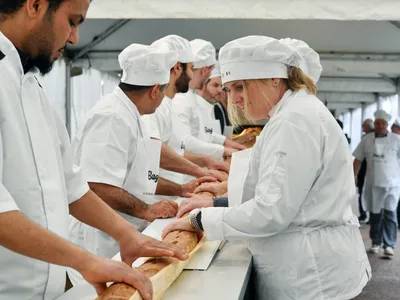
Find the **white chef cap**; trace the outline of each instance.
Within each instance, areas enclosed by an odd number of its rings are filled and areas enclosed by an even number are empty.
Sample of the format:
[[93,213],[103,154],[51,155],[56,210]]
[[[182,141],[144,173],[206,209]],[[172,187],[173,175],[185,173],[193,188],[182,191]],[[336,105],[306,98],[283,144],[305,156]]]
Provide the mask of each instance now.
[[182,37],[175,35],[168,35],[152,43],[153,46],[159,46],[163,44],[165,44],[169,49],[178,53],[178,61],[182,63],[188,63],[193,62],[193,55],[190,43],[188,40]]
[[194,57],[193,61],[193,65],[195,69],[199,69],[201,68],[215,65],[216,61],[216,50],[212,43],[204,40],[198,39],[197,39],[190,41],[190,43]]
[[170,50],[164,46],[150,46],[138,44],[132,44],[121,52],[118,58],[120,66],[123,71],[121,82],[132,85],[145,86],[153,86],[157,84],[168,84],[170,77],[170,69],[175,65],[178,60],[178,54]]
[[222,47],[219,53],[219,59],[221,66],[221,75],[223,84],[232,81],[239,80],[278,78],[288,78],[288,66],[300,67],[300,65],[304,64],[304,60],[297,50],[273,38],[262,36],[249,36],[243,38],[237,39],[228,43]]
[[288,38],[282,39],[280,41],[296,49],[304,59],[304,64],[300,65],[300,69],[314,81],[314,83],[317,83],[321,75],[323,69],[320,63],[320,58],[317,52],[316,52],[311,48],[303,41],[295,39]]
[[379,110],[374,113],[375,120],[376,119],[382,119],[388,122],[391,120],[391,115],[386,112],[383,110]]
[[400,128],[400,118],[398,117],[397,117],[394,122],[393,125],[394,125]]
[[212,72],[210,76],[210,79],[218,77],[222,77],[221,76],[220,66],[218,62],[215,65],[214,70],[213,68]]

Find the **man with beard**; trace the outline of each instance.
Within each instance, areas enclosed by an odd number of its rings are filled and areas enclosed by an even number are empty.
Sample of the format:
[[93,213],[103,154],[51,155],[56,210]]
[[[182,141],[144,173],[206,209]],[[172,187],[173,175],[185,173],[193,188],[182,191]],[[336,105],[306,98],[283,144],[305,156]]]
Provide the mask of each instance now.
[[[60,118],[51,106],[36,77],[40,73],[45,74],[50,71],[54,61],[61,56],[66,44],[76,44],[78,40],[78,26],[84,21],[90,0],[0,0],[0,207],[0,299],[54,299],[63,294],[66,280],[66,266],[75,269],[101,293],[106,287],[107,282],[125,282],[137,287],[144,299],[152,299],[152,284],[144,275],[128,266],[139,256],[175,256],[184,260],[187,256],[177,249],[140,234],[135,228],[116,213],[90,190],[79,169],[74,165],[67,132]],[[121,248],[124,264],[96,256],[67,241],[68,233],[69,214],[84,222],[105,232],[117,240]]]
[[178,54],[178,60],[171,70],[169,84],[165,91],[165,96],[161,104],[154,114],[141,116],[151,137],[163,141],[161,152],[163,157],[168,157],[169,165],[168,170],[164,169],[160,169],[160,176],[173,182],[181,184],[185,181],[183,174],[198,177],[210,175],[220,179],[220,173],[211,170],[207,170],[203,168],[214,169],[228,171],[227,165],[204,155],[197,155],[185,152],[185,144],[183,139],[182,126],[180,119],[172,109],[174,98],[177,93],[186,93],[189,89],[189,83],[192,78],[193,56],[189,41],[179,36],[173,35],[169,35],[154,42],[152,45],[158,45],[167,47]]
[[213,129],[209,127],[199,111],[197,96],[195,92],[196,89],[202,89],[208,80],[216,63],[216,51],[213,45],[209,42],[204,40],[197,39],[190,42],[192,50],[194,56],[193,61],[193,77],[189,84],[189,92],[182,94],[177,94],[173,102],[173,109],[181,120],[182,124],[182,131],[186,150],[192,153],[209,155],[215,159],[220,159],[223,157],[230,157],[233,152],[244,149],[242,147],[234,148],[236,144],[231,145],[227,139],[223,136],[213,134]]

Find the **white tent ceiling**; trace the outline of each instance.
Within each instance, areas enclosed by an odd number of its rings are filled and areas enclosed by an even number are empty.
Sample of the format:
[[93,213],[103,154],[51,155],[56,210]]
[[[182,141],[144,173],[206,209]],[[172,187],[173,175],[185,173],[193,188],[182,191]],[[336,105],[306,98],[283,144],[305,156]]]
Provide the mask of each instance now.
[[117,54],[132,42],[148,44],[161,37],[170,34],[178,34],[188,39],[199,38],[211,41],[217,49],[230,40],[252,34],[271,36],[277,38],[291,37],[304,40],[320,54],[324,71],[318,86],[320,91],[319,97],[333,109],[343,110],[358,107],[363,103],[375,102],[379,94],[397,94],[400,74],[400,23],[394,20],[400,20],[400,1],[394,0],[379,1],[343,0],[330,1],[318,0],[282,0],[278,1],[244,0],[194,0],[190,1],[176,0],[163,1],[159,0],[94,0],[88,14],[88,20],[80,27],[80,44],[69,48],[68,55],[73,58],[75,66],[94,67],[104,71],[119,72]]

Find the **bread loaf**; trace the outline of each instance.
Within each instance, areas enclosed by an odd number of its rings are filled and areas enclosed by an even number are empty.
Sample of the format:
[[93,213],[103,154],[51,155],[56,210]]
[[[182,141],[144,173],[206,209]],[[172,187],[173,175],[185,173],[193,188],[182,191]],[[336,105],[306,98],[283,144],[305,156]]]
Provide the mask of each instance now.
[[198,192],[200,193],[196,193],[196,195],[200,195],[212,197],[216,197],[215,196],[213,193],[209,192]]
[[[189,259],[186,261],[181,261],[175,258],[170,257],[154,258],[149,258],[145,263],[137,268],[152,280],[153,287],[153,299],[156,300],[161,299],[166,290],[179,275],[188,263],[190,258],[204,243],[204,237],[199,243],[197,233],[184,231],[172,231],[163,240],[163,242],[176,246],[183,250],[189,255]],[[97,300],[138,300],[142,299],[138,291],[134,288],[128,285],[121,283],[117,283],[110,286]]]

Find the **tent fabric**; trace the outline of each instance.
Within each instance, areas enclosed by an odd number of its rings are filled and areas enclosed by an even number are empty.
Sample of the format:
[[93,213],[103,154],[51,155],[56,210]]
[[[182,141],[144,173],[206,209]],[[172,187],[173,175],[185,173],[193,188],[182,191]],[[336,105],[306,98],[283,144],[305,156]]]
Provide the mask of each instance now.
[[93,0],[88,13],[88,18],[127,19],[221,19],[301,19],[344,20],[400,20],[400,1],[392,0],[337,0],[333,1],[317,0],[282,0],[276,1],[254,0],[170,0],[166,1],[154,0],[112,0]]

